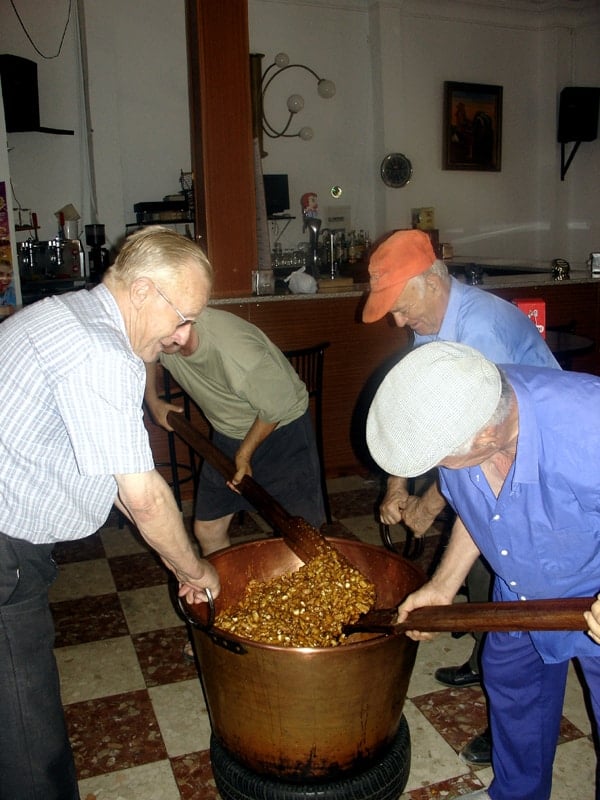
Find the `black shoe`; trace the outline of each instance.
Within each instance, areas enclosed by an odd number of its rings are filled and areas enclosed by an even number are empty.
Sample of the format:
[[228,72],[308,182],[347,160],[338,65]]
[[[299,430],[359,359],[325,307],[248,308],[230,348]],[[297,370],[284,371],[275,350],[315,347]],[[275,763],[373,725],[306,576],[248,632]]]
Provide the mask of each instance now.
[[461,666],[446,667],[437,669],[434,676],[437,681],[448,686],[457,687],[463,687],[481,683],[479,672],[474,671],[470,668],[469,661]]
[[487,765],[491,763],[491,736],[488,728],[484,732],[476,736],[464,747],[460,753],[460,757],[466,762],[477,765]]

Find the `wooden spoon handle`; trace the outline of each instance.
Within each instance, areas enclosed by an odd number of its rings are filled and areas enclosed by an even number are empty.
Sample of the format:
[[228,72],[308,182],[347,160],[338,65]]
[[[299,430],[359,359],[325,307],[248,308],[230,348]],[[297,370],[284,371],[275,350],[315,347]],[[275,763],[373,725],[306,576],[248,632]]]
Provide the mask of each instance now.
[[396,623],[397,609],[377,609],[364,614],[356,623],[346,626],[346,632],[363,631],[399,634],[408,630],[416,630],[424,632],[458,632],[574,630],[587,630],[587,624],[583,616],[584,611],[589,610],[594,601],[595,597],[581,597],[510,602],[458,603],[440,606],[426,606],[413,610],[404,622]]
[[[237,487],[240,492],[285,541],[293,552],[305,563],[333,547],[316,528],[300,517],[294,517],[250,476],[245,475]],[[223,453],[181,413],[170,411],[167,416],[168,423],[184,442],[210,463],[226,480],[230,480],[236,472],[235,464]]]

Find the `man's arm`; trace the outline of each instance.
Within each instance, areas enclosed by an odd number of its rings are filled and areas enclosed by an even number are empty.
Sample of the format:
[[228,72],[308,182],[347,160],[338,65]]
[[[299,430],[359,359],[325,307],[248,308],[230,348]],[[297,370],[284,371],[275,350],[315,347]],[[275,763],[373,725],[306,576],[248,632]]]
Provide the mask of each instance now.
[[219,594],[220,586],[219,578],[213,566],[207,561],[199,557],[184,526],[172,492],[168,485],[156,470],[142,473],[116,475],[120,503],[134,523],[145,540],[160,556],[164,563],[174,574],[180,584],[179,596],[185,596],[190,603],[206,601],[205,588],[209,588],[215,597]]
[[[398,607],[398,621],[402,622],[407,616],[410,611],[423,606],[451,604],[474,563],[481,553],[461,520],[457,518],[454,524],[448,545],[440,563],[431,579],[422,587],[408,596],[406,600]],[[426,632],[410,631],[406,634],[416,640],[429,640],[433,638],[433,634]]]
[[437,516],[444,508],[446,504],[445,498],[441,494],[436,482],[427,488],[422,497],[410,495],[407,488],[407,479],[396,476],[388,476],[386,493],[380,505],[380,518],[381,522],[388,525],[403,522],[419,537],[425,534]]
[[159,397],[157,389],[157,366],[156,362],[148,362],[145,364],[146,374],[146,383],[144,395],[144,402],[154,422],[169,431],[173,428],[167,423],[167,415],[171,409],[182,414],[183,408],[179,406],[169,403]]
[[405,507],[402,514],[402,520],[414,533],[418,537],[423,536],[431,526],[436,518],[446,506],[446,501],[439,489],[437,482],[435,480],[426,490],[421,497],[412,495],[408,497]]
[[257,448],[278,426],[278,422],[268,423],[263,421],[257,416],[240,445],[235,457],[236,472],[232,479],[231,483],[233,487],[239,483],[245,475],[252,476],[251,460]]

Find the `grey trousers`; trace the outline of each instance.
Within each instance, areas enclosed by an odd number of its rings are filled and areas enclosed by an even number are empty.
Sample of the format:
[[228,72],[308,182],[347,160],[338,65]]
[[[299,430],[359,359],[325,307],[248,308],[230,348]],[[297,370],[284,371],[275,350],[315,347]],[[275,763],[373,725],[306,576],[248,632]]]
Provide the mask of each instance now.
[[58,671],[53,653],[54,639],[54,626],[48,603],[48,588],[56,576],[56,568],[51,555],[52,545],[33,545],[25,541],[12,538],[0,533],[0,800],[79,800],[76,774],[61,701]]

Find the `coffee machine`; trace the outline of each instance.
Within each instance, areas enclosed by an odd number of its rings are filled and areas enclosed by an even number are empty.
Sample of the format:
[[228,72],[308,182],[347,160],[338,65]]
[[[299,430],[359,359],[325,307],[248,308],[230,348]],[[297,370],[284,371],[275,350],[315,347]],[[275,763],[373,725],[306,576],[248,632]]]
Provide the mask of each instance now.
[[85,228],[86,243],[90,249],[88,255],[89,277],[91,282],[98,283],[109,265],[109,251],[102,246],[105,244],[105,226],[102,224],[87,224]]
[[42,241],[31,239],[17,244],[17,250],[22,298],[23,304],[27,305],[49,296],[84,288],[86,284],[83,244],[77,239],[69,240],[56,238],[48,241]]

